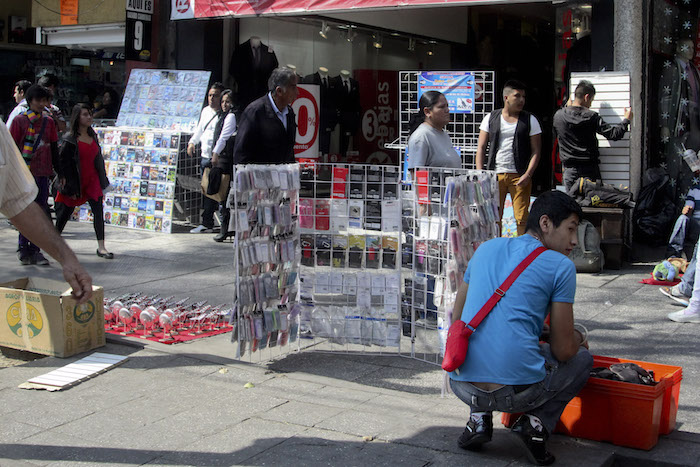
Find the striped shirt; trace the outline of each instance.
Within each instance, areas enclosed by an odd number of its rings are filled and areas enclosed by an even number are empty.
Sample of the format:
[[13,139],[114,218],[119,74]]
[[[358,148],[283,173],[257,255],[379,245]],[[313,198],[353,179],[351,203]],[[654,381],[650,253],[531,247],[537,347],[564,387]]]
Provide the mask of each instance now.
[[0,213],[10,218],[14,217],[19,214],[31,204],[39,193],[34,180],[5,124],[0,121]]

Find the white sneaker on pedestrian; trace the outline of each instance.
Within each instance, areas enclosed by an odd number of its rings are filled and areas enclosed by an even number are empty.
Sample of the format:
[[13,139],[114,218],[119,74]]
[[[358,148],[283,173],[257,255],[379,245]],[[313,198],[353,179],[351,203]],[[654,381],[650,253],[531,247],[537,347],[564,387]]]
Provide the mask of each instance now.
[[700,323],[700,313],[692,310],[688,307],[683,309],[676,312],[670,313],[667,315],[670,320],[677,322]]
[[213,233],[213,229],[207,227],[203,225],[200,225],[190,230],[190,233],[196,233],[194,234],[201,233]]
[[679,290],[678,284],[672,287],[660,287],[659,290],[661,293],[675,301],[687,307],[689,304],[689,298],[685,295]]

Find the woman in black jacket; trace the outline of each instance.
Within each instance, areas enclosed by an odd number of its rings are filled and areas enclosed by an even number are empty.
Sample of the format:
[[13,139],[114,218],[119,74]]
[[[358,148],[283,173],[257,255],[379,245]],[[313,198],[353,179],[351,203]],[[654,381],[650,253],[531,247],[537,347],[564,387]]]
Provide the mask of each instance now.
[[[221,169],[221,174],[232,174],[233,164],[233,149],[237,127],[235,113],[233,106],[233,98],[231,90],[226,89],[222,94],[221,103],[221,113],[214,132],[214,146],[212,156],[212,166]],[[230,211],[226,206],[226,201],[222,202],[223,210],[220,233],[214,237],[214,241],[219,242],[223,242],[226,238],[234,235],[235,231],[229,231],[228,226],[230,218]]]
[[63,143],[59,152],[58,174],[59,178],[59,193],[55,199],[56,221],[56,228],[61,233],[76,207],[88,202],[92,210],[94,228],[98,242],[97,255],[107,259],[113,259],[114,255],[105,248],[104,237],[103,191],[109,184],[106,174],[104,161],[95,131],[91,126],[93,121],[92,110],[87,104],[78,104],[73,107],[68,132],[64,135]]

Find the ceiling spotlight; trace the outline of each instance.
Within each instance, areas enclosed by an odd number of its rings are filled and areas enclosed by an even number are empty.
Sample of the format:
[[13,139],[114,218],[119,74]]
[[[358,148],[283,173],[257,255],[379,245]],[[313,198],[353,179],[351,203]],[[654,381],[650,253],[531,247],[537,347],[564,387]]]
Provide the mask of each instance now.
[[429,56],[433,56],[434,54],[434,49],[436,42],[437,41],[429,41],[428,46],[429,44],[429,50],[428,48],[427,55]]
[[427,51],[427,55],[430,56],[434,55],[434,51],[433,51],[432,47]]
[[409,37],[408,50],[412,52],[415,51],[416,43],[416,39],[412,37]]
[[329,25],[328,25],[326,21],[322,21],[321,29],[319,32],[319,34],[322,38],[327,39],[327,35],[330,31],[331,29]]
[[346,34],[346,40],[349,42],[353,42],[354,40],[357,36],[357,31],[356,33],[353,29],[349,29]]
[[380,49],[383,47],[383,43],[382,36],[377,33],[376,33],[372,35],[373,41],[373,46],[378,49]]

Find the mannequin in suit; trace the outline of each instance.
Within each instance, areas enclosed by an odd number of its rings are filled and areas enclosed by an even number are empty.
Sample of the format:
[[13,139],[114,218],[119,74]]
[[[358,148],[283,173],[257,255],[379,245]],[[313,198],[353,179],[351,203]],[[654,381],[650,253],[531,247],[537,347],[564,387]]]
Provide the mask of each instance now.
[[234,52],[231,61],[230,72],[234,77],[238,86],[238,105],[242,111],[249,103],[267,93],[267,82],[272,72],[279,64],[275,53],[256,36],[252,36],[249,40],[241,44]]
[[303,81],[306,84],[320,85],[320,110],[319,147],[321,154],[329,154],[331,135],[338,122],[337,95],[334,79],[329,76],[328,68],[320,67],[317,72],[306,76]]
[[337,98],[337,107],[339,111],[340,137],[340,152],[342,156],[346,156],[352,138],[359,128],[361,120],[361,112],[359,86],[358,81],[352,78],[349,71],[345,70],[341,70],[340,74],[333,79],[335,86]]

